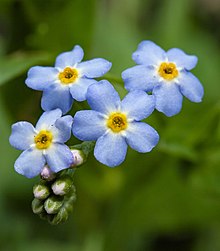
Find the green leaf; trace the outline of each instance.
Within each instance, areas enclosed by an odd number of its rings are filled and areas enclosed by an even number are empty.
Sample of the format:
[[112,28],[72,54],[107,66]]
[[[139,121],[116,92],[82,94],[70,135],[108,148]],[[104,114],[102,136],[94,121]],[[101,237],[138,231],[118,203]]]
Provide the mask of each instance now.
[[48,62],[50,58],[49,54],[41,52],[37,53],[28,53],[18,52],[14,54],[6,57],[0,58],[0,86],[19,76],[29,69],[28,68],[32,66],[40,63],[44,63]]

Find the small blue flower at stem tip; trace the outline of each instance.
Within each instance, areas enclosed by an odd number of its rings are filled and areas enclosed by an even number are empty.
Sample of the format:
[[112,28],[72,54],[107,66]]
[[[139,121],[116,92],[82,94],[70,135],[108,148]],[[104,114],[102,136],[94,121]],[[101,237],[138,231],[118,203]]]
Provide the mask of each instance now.
[[188,55],[181,50],[176,48],[171,49],[166,52],[153,42],[149,41],[142,41],[139,45],[137,50],[133,53],[132,58],[139,65],[127,69],[122,73],[122,77],[125,83],[125,88],[129,91],[136,90],[134,89],[141,90],[148,92],[152,92],[156,99],[156,109],[168,116],[172,116],[180,112],[182,105],[183,95],[193,102],[201,102],[204,94],[203,88],[199,80],[190,72],[196,65],[198,60],[196,56]]
[[73,163],[73,156],[69,147],[64,144],[71,136],[71,131],[73,120],[72,116],[69,115],[61,117],[63,112],[59,109],[56,109],[51,111],[45,112],[42,114],[35,127],[31,123],[23,121],[22,122],[18,122],[12,125],[12,132],[9,139],[11,145],[17,149],[23,151],[16,161],[14,166],[16,171],[21,174],[29,178],[36,176],[41,173],[45,166],[46,163],[54,173],[56,173],[62,170],[70,167]]
[[73,122],[73,134],[79,139],[85,141],[97,141],[94,150],[94,155],[97,160],[110,167],[114,167],[119,165],[124,161],[126,154],[128,145],[135,150],[143,153],[151,151],[154,146],[158,143],[159,137],[158,133],[150,126],[140,120],[147,118],[153,111],[155,107],[155,100],[154,96],[148,94],[143,91],[138,90],[131,92],[121,101],[119,95],[111,84],[107,80],[103,80],[98,83],[92,85],[88,88],[87,97],[87,102],[93,110],[85,110],[79,111],[75,114]]
[[74,100],[80,101],[84,101],[86,98],[86,93],[89,86],[93,83],[97,82],[94,78],[100,77],[109,71],[112,65],[109,61],[101,58],[97,58],[87,61],[81,62],[83,58],[84,54],[83,49],[77,44],[72,51],[61,53],[56,59],[54,67],[50,67],[36,66],[32,67],[28,72],[28,76],[25,82],[27,86],[35,90],[39,90],[43,92],[41,103],[43,110],[48,111],[53,109],[60,108],[64,114],[70,110]]

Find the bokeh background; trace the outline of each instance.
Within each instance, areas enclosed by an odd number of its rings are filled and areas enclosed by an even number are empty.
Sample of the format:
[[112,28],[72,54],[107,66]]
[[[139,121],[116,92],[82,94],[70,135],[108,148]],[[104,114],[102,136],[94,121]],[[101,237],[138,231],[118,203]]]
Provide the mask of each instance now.
[[[0,250],[9,251],[36,251],[40,250],[47,251],[168,251],[220,251],[220,77],[220,0],[214,0],[46,0],[0,0],[0,7],[0,221]],[[120,167],[112,169],[98,163],[91,154],[87,163],[76,172],[75,179],[78,197],[74,210],[67,223],[59,226],[52,226],[41,220],[31,212],[32,187],[39,179],[28,179],[14,172],[13,163],[20,152],[10,147],[8,140],[11,124],[19,120],[26,120],[35,124],[42,111],[40,105],[41,92],[33,91],[24,84],[28,68],[35,65],[53,65],[56,56],[61,52],[71,50],[77,43],[85,49],[85,60],[101,56],[114,63],[111,71],[106,77],[113,80],[114,85],[123,98],[125,92],[119,75],[123,70],[134,65],[131,59],[132,52],[136,50],[138,43],[147,39],[152,40],[165,49],[176,47],[181,48],[189,54],[198,55],[199,62],[193,73],[204,83],[205,95],[203,102],[199,104],[191,103],[185,99],[181,113],[169,119],[157,111],[145,121],[158,130],[161,138],[159,145],[149,154],[140,154],[129,150],[126,160]],[[72,113],[86,105],[75,103]]]

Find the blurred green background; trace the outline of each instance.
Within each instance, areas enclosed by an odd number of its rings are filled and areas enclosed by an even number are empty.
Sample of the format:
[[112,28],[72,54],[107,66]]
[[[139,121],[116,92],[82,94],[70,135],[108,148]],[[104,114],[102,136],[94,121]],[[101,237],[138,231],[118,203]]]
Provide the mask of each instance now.
[[[0,181],[0,250],[9,251],[39,251],[59,250],[68,251],[220,251],[220,90],[220,0],[75,0],[0,0],[0,6]],[[101,56],[114,63],[109,76],[119,78],[123,70],[134,65],[130,56],[136,49],[139,42],[147,39],[152,40],[165,49],[175,47],[182,48],[186,53],[198,55],[199,62],[194,72],[204,85],[205,95],[203,102],[199,104],[191,103],[185,99],[181,113],[169,119],[157,111],[146,121],[158,130],[161,138],[159,144],[151,153],[142,154],[129,150],[126,160],[121,166],[113,169],[100,165],[91,155],[86,165],[76,171],[75,180],[78,198],[74,210],[67,223],[59,226],[52,226],[41,220],[31,212],[32,187],[38,178],[29,180],[13,171],[13,163],[20,152],[10,147],[8,140],[11,124],[19,120],[25,120],[35,123],[42,112],[40,106],[41,93],[27,88],[24,82],[28,68],[35,65],[53,65],[55,57],[61,52],[71,50],[77,43],[85,49],[85,60]],[[116,89],[120,91],[122,97],[125,93],[122,82],[114,82]],[[76,104],[73,109],[77,110],[80,106]]]

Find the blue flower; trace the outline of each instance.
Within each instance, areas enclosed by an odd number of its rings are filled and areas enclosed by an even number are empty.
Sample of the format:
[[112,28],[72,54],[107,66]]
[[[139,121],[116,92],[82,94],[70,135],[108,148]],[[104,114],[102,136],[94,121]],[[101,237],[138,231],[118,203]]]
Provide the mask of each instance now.
[[150,152],[154,146],[158,143],[159,137],[158,133],[149,125],[139,121],[147,117],[153,112],[155,105],[155,97],[139,90],[129,92],[121,102],[119,95],[108,81],[104,80],[92,85],[88,89],[87,96],[87,100],[92,110],[85,110],[79,111],[75,114],[73,122],[73,134],[82,141],[97,141],[94,150],[94,154],[97,160],[106,165],[112,167],[119,165],[124,161],[127,150],[127,145],[139,152]]
[[173,116],[181,111],[183,95],[193,102],[201,102],[204,92],[203,88],[199,80],[191,73],[189,71],[195,67],[197,63],[197,57],[185,54],[182,50],[175,48],[171,49],[166,52],[154,43],[150,41],[142,41],[139,45],[137,50],[133,53],[132,58],[138,65],[131,68],[127,69],[122,73],[122,77],[125,83],[125,88],[130,91],[137,89],[138,90],[143,90],[147,92],[152,92],[156,99],[156,109],[168,116]]
[[76,45],[71,52],[65,52],[61,54],[56,58],[55,67],[48,67],[36,66],[31,68],[28,73],[28,76],[25,82],[27,86],[35,90],[43,91],[43,97],[42,95],[41,105],[44,110],[47,111],[58,108],[62,110],[63,114],[67,113],[71,108],[74,99],[78,101],[84,101],[86,98],[86,93],[89,86],[93,83],[98,82],[92,78],[100,77],[110,70],[112,64],[106,60],[101,58],[98,58],[87,61],[81,62],[83,58],[84,54],[83,50],[80,46]]
[[12,132],[9,139],[11,145],[17,149],[23,151],[16,161],[14,166],[16,171],[21,174],[29,178],[31,178],[39,174],[42,170],[46,163],[47,163],[53,172],[58,172],[69,167],[73,164],[73,156],[69,148],[64,143],[70,138],[71,134],[71,130],[73,119],[70,115],[65,116],[61,118],[62,112],[60,109],[55,109],[55,110],[44,112],[38,121],[35,128],[33,126],[31,123],[23,121],[22,122],[18,122],[12,125]]

